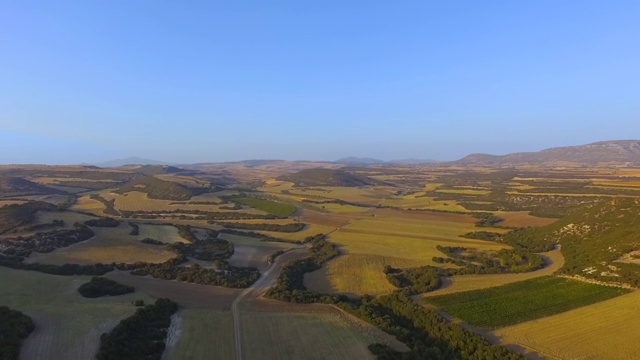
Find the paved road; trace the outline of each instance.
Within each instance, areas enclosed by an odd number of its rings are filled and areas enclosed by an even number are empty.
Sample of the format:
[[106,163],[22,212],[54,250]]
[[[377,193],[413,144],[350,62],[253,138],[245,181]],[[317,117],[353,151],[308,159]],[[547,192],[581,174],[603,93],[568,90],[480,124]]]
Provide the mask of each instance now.
[[239,294],[232,304],[232,314],[234,322],[234,331],[236,355],[237,360],[243,360],[242,351],[241,325],[238,304],[246,297],[255,298],[259,297],[267,291],[275,282],[283,267],[289,262],[301,257],[307,250],[306,246],[305,248],[298,248],[287,252],[277,257],[273,264],[268,268],[256,282]]

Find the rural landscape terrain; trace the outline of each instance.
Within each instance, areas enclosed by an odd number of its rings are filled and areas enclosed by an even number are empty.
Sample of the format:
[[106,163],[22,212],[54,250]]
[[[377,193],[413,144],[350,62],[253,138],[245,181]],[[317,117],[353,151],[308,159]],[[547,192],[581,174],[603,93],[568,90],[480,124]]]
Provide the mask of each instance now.
[[238,162],[161,165],[138,159],[96,165],[0,165],[0,326],[0,359],[501,359],[638,359],[640,354],[640,226],[640,141],[624,140],[497,156],[476,153],[454,162],[408,160],[387,162],[373,159],[347,158],[334,162],[255,160]]

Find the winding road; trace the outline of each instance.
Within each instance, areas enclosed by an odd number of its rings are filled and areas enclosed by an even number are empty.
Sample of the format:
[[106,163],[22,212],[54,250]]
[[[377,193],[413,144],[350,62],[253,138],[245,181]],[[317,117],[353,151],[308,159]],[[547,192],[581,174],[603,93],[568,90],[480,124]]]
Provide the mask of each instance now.
[[274,262],[261,276],[257,281],[238,295],[232,304],[231,308],[234,324],[234,331],[236,360],[242,360],[242,342],[241,323],[239,311],[239,305],[242,300],[247,297],[253,298],[257,298],[264,294],[276,281],[283,267],[289,262],[304,257],[309,250],[305,247],[301,247],[286,252],[276,258]]

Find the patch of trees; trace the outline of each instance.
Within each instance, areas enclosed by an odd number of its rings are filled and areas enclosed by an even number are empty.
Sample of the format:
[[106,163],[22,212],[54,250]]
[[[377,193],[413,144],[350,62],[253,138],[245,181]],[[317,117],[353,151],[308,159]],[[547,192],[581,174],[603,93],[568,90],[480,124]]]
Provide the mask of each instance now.
[[136,290],[133,287],[127,286],[107,278],[94,276],[89,282],[83,284],[78,288],[78,292],[84,297],[89,298],[94,298],[106,296],[117,296],[132,293]]
[[218,239],[214,237],[207,237],[206,239],[193,242],[188,244],[179,242],[167,245],[167,249],[182,255],[205,261],[225,260],[232,256],[234,249],[233,243],[222,239]]
[[226,263],[222,263],[226,268],[219,270],[204,268],[197,265],[189,266],[180,266],[188,260],[183,256],[179,256],[160,264],[152,264],[148,263],[138,264],[130,267],[136,268],[131,273],[132,275],[145,276],[149,275],[155,278],[167,280],[173,280],[204,285],[221,286],[235,288],[246,288],[256,281],[260,276],[260,272],[254,268],[242,268],[230,267]]
[[32,201],[27,203],[17,204],[13,204],[0,207],[0,234],[5,233],[17,227],[31,223],[35,220],[35,216],[38,211],[56,211],[58,207],[49,203],[37,201]]
[[153,176],[145,176],[131,181],[116,190],[117,193],[124,194],[128,192],[137,191],[146,193],[150,199],[171,200],[183,201],[188,200],[193,196],[207,192],[209,189],[208,187],[194,188],[190,188],[176,182],[162,180]]
[[138,309],[134,315],[121,321],[110,333],[101,335],[100,346],[97,356],[97,360],[143,359],[161,359],[165,347],[165,343],[172,316],[178,311],[178,305],[169,299],[161,298],[153,304]]
[[380,344],[370,345],[370,350],[381,359],[407,359],[416,360],[423,359],[446,360],[452,359],[469,360],[501,359],[508,360],[521,360],[525,358],[503,347],[489,344],[484,338],[454,323],[449,322],[432,310],[427,309],[413,302],[405,293],[399,292],[393,294],[379,297],[374,299],[366,296],[359,299],[344,301],[337,304],[341,308],[391,334],[408,346],[411,350],[405,354],[393,350],[387,346]]
[[489,227],[494,226],[503,221],[504,221],[504,219],[494,215],[491,213],[483,212],[479,212],[481,213],[475,213],[474,212],[473,217],[479,219],[475,224],[479,227]]
[[194,243],[198,241],[198,239],[193,233],[190,225],[174,225],[178,230],[179,235],[184,239],[192,243]]
[[113,216],[120,216],[120,212],[119,211],[115,209],[115,199],[108,200],[98,194],[94,194],[90,195],[91,200],[92,199],[100,202],[106,207],[103,211],[105,214]]
[[19,311],[11,309],[5,306],[0,306],[0,359],[7,360],[15,360],[19,359],[21,345],[24,340],[35,330],[35,326],[31,318]]
[[528,272],[543,268],[546,264],[544,260],[541,256],[522,249],[503,249],[496,252],[481,252],[462,247],[448,247],[439,245],[435,247],[440,251],[449,256],[448,258],[438,257],[434,257],[433,261],[439,263],[452,263],[462,267],[457,269],[442,269],[446,275],[485,274],[508,273],[517,273]]
[[13,255],[26,257],[30,255],[33,251],[45,253],[50,252],[58,248],[65,247],[88,239],[94,236],[94,232],[87,226],[82,224],[76,223],[73,229],[64,229],[41,233],[37,233],[31,236],[25,237],[20,236],[15,238],[7,239],[0,241],[0,252],[7,255]]
[[409,295],[418,294],[429,292],[437,289],[442,286],[442,274],[439,268],[428,266],[406,269],[397,269],[387,265],[383,270],[389,282],[398,288],[408,291]]
[[0,266],[21,270],[34,271],[55,275],[63,275],[67,276],[74,275],[79,275],[100,276],[114,270],[115,266],[112,264],[105,265],[100,263],[88,265],[71,264],[57,265],[34,263],[24,263],[24,257],[14,256],[0,255]]
[[135,236],[139,235],[139,225],[135,223],[131,222],[128,223],[131,227],[130,235]]
[[496,241],[502,237],[502,234],[493,232],[483,231],[473,231],[475,232],[471,232],[461,235],[461,237],[462,237],[487,241]]
[[120,221],[116,220],[117,219],[110,218],[106,217],[108,218],[101,218],[88,220],[84,222],[85,225],[93,227],[117,227],[120,225]]
[[339,252],[335,246],[327,241],[325,234],[318,234],[310,239],[310,245],[311,255],[310,257],[287,264],[282,270],[274,286],[267,291],[266,296],[270,298],[282,301],[297,303],[331,302],[330,297],[307,289],[304,285],[304,273],[311,272],[320,269],[323,263],[330,260],[339,255]]
[[142,243],[153,245],[166,245],[168,244],[161,241],[150,238],[145,238],[139,241]]
[[269,265],[273,264],[276,258],[281,255],[285,253],[285,250],[280,249],[271,254],[267,259]]
[[211,222],[226,228],[236,229],[255,230],[261,231],[284,232],[291,233],[300,231],[304,229],[306,225],[304,223],[278,224],[274,224],[264,223],[260,224],[252,223],[241,223],[219,222]]

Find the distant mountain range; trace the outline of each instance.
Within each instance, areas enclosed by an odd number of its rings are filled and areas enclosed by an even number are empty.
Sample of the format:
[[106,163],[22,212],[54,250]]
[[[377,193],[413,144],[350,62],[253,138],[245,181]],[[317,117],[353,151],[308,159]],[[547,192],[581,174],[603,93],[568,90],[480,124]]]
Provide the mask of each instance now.
[[372,158],[350,157],[347,157],[336,160],[335,163],[343,164],[350,166],[359,166],[382,165],[408,165],[427,164],[436,163],[439,161],[433,160],[425,160],[409,158],[410,159],[403,159],[386,161],[378,159]]
[[116,167],[128,165],[176,165],[173,163],[160,161],[147,159],[136,157],[127,157],[129,158],[119,159],[99,163],[91,164],[96,166],[105,168],[106,167]]
[[524,165],[565,164],[588,165],[608,164],[623,165],[640,164],[640,140],[619,140],[617,141],[605,141],[576,146],[558,147],[551,148],[536,152],[523,152],[504,155],[474,154],[469,155],[457,161],[447,163],[445,164],[485,166]]
[[[414,158],[386,161],[374,158],[356,157],[347,157],[332,161],[296,161],[274,160],[250,160],[226,163],[208,163],[185,165],[179,167],[186,169],[199,170],[211,167],[227,167],[234,165],[250,168],[260,167],[279,168],[291,168],[291,170],[300,170],[310,168],[333,168],[342,166],[363,167],[378,165],[430,165],[491,166],[530,165],[561,165],[565,164],[586,165],[640,165],[640,140],[619,140],[615,141],[602,141],[584,145],[549,148],[538,152],[521,152],[502,155],[480,154],[471,154],[457,161],[441,162],[434,160],[412,159]],[[174,163],[152,160],[136,157],[131,157],[122,159],[93,164],[100,167],[116,167],[128,165],[177,165]]]

